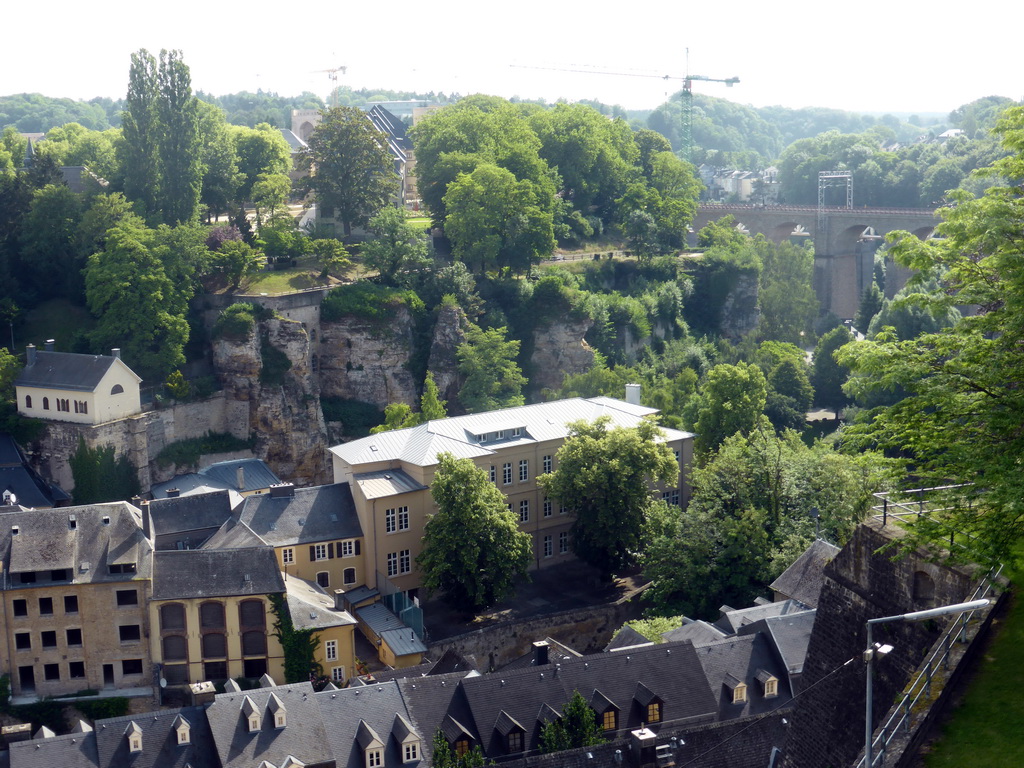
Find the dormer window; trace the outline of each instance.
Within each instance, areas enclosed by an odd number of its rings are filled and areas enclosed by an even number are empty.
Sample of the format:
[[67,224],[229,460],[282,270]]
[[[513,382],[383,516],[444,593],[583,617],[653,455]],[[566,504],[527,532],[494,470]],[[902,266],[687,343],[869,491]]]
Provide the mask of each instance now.
[[723,684],[727,691],[731,694],[733,704],[744,703],[747,701],[747,685],[731,674],[726,673]]
[[661,711],[661,706],[660,702],[654,701],[647,705],[646,712],[646,721],[648,724],[660,722],[662,718]]
[[663,717],[662,709],[663,703],[662,699],[654,693],[642,682],[638,682],[634,696],[635,700],[644,723],[658,723],[662,721]]
[[267,707],[270,712],[276,729],[286,728],[287,723],[287,713],[282,701],[276,694],[271,694]]
[[380,738],[374,729],[364,721],[360,719],[356,734],[356,740],[363,752],[364,758],[364,768],[381,768],[383,761],[384,741]]
[[517,438],[522,436],[522,428],[517,427],[513,429],[513,437]]
[[509,733],[507,737],[507,748],[509,753],[514,753],[523,751],[524,746],[524,735],[521,731],[515,730]]
[[778,679],[772,674],[766,670],[762,669],[758,669],[756,677],[762,687],[762,691],[765,698],[770,698],[778,695]]
[[175,719],[172,725],[175,731],[177,743],[180,746],[188,745],[191,743],[190,724],[186,719],[179,714]]
[[127,739],[130,753],[138,753],[142,751],[142,729],[133,721],[131,721],[125,731],[125,735]]
[[366,751],[366,768],[379,768],[382,764],[382,749],[372,749]]
[[606,696],[598,690],[595,690],[591,698],[590,706],[596,712],[603,731],[613,731],[618,729],[618,709],[614,703]]
[[411,742],[404,745],[403,756],[403,762],[411,762],[419,760],[419,742]]
[[464,738],[458,738],[454,744],[454,752],[457,757],[462,757],[469,753],[470,743],[468,739]]
[[260,731],[261,727],[261,713],[250,697],[246,696],[243,700],[241,708],[242,713],[246,720],[248,733],[252,733]]

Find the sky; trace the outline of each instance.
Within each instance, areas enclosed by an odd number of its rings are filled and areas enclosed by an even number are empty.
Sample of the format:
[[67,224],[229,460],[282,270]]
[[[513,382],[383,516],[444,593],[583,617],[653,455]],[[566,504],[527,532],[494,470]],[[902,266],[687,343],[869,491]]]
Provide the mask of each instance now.
[[0,95],[37,91],[51,97],[124,97],[132,51],[180,48],[191,71],[193,88],[217,95],[257,89],[291,96],[309,90],[325,99],[332,84],[325,70],[345,66],[337,82],[351,87],[569,100],[592,99],[633,109],[653,109],[678,90],[685,73],[717,79],[740,78],[732,88],[716,82],[694,82],[694,91],[756,106],[825,107],[868,113],[944,113],[983,96],[998,95],[1024,100],[1024,74],[1016,38],[1024,20],[1024,4],[1016,0],[914,3],[905,0],[830,2],[819,0],[734,0],[730,3],[654,2],[647,0],[610,4],[539,0],[495,4],[460,0],[304,3],[279,1],[147,3],[136,0],[96,0],[90,3],[14,4],[2,14],[6,31],[0,49]]

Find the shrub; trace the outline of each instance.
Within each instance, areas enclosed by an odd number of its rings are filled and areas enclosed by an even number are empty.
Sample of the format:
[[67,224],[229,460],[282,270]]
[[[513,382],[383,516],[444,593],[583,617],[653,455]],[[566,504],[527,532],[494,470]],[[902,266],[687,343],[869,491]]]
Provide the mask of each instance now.
[[73,706],[81,712],[85,717],[94,722],[99,719],[125,716],[129,711],[129,699],[125,697],[110,697],[89,701],[83,701],[75,702]]
[[380,286],[368,281],[363,281],[350,285],[342,286],[331,291],[325,296],[321,306],[321,319],[325,321],[336,321],[345,316],[356,316],[370,321],[383,322],[388,321],[392,318],[397,307],[405,305],[414,313],[424,310],[424,302],[412,291]]
[[253,304],[245,303],[235,303],[224,309],[218,317],[213,329],[213,337],[239,341],[243,341],[247,339],[255,326],[256,320]]
[[264,334],[261,344],[262,367],[260,373],[260,383],[269,386],[281,386],[284,382],[285,373],[292,367],[292,363],[285,353],[271,344],[268,337]]
[[159,453],[156,458],[157,464],[161,467],[166,467],[171,465],[182,466],[191,466],[197,464],[202,455],[242,450],[252,447],[249,442],[235,437],[227,433],[207,432],[205,436],[177,441],[166,445]]

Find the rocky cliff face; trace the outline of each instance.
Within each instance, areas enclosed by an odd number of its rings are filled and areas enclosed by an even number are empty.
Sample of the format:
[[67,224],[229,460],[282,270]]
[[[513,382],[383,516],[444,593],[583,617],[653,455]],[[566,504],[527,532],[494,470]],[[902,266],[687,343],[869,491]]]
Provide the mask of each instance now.
[[594,323],[588,318],[566,318],[550,324],[537,327],[534,332],[533,351],[530,360],[532,371],[530,382],[531,389],[537,392],[547,389],[556,390],[561,388],[566,375],[573,375],[585,372],[593,366],[595,351],[584,341],[584,336]]
[[400,307],[386,327],[353,317],[336,322],[321,322],[319,354],[319,379],[321,392],[324,396],[346,398],[371,403],[382,409],[391,402],[415,403],[418,397],[416,383],[407,366],[413,354],[414,330],[412,317],[406,307]]
[[[247,403],[249,431],[256,436],[255,454],[265,462],[280,476],[301,485],[312,485],[331,481],[327,450],[326,431],[319,403],[320,391],[319,382],[313,373],[310,339],[302,323],[278,318],[259,322],[249,338],[241,342],[219,339],[213,343],[214,364],[228,400]],[[269,348],[275,349],[286,357],[291,366],[280,378],[280,383],[265,383],[260,378],[264,368],[264,349],[270,355]]]
[[441,308],[434,329],[428,364],[428,369],[432,374],[439,391],[441,399],[447,400],[449,413],[457,412],[457,398],[460,386],[456,350],[465,340],[465,333],[468,321],[461,307],[445,305]]
[[760,310],[758,304],[759,292],[758,279],[756,275],[741,275],[723,302],[721,314],[721,336],[736,342],[751,331],[757,328],[760,318]]

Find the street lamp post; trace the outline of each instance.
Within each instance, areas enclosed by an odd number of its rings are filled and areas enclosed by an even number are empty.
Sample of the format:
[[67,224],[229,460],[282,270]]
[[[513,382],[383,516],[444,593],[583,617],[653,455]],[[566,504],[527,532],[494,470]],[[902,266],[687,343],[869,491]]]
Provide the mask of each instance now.
[[988,598],[944,606],[926,610],[891,616],[870,619],[866,622],[867,636],[867,645],[863,655],[866,665],[865,747],[864,768],[873,768],[872,748],[873,726],[872,728],[873,663],[875,655],[883,656],[893,650],[892,646],[873,643],[872,628],[874,624],[905,621],[921,621],[940,616],[963,613],[987,607],[991,604]]

